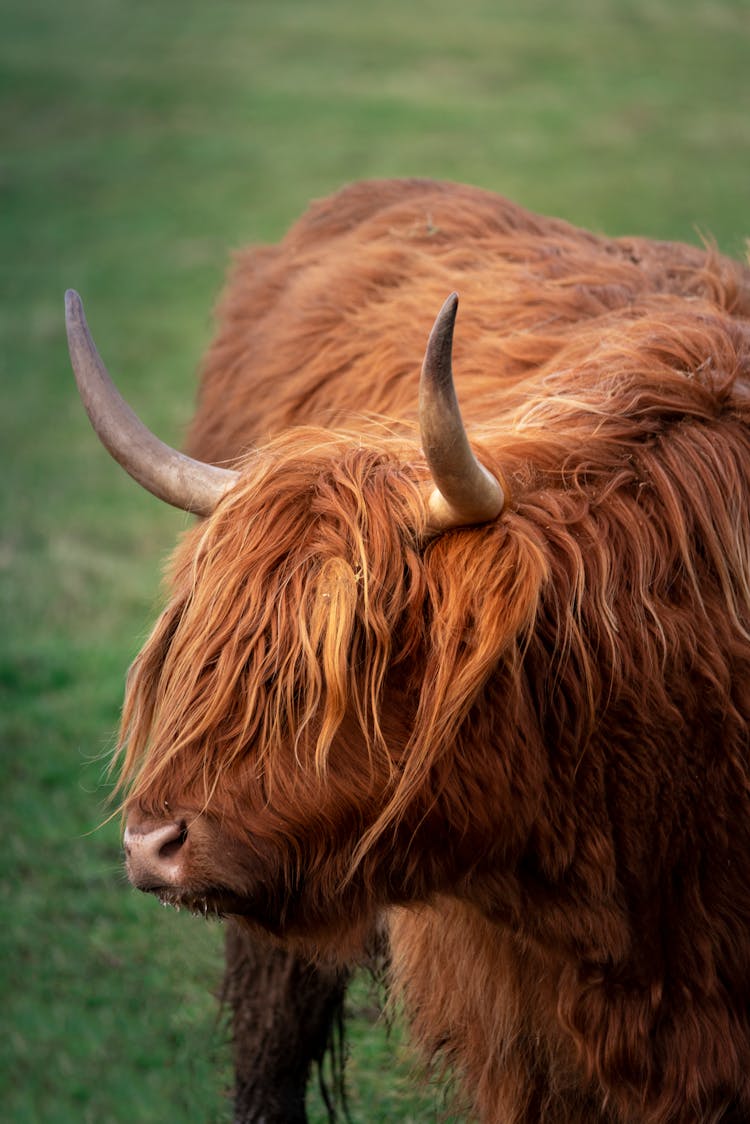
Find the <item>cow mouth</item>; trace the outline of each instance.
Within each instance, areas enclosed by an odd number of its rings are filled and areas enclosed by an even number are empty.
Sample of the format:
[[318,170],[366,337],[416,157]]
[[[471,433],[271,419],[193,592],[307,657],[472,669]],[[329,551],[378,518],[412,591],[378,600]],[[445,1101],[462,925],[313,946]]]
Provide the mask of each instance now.
[[249,913],[249,903],[242,897],[230,891],[218,890],[194,891],[178,888],[160,886],[146,891],[153,893],[165,908],[170,906],[177,911],[184,909],[198,916],[222,918],[228,915],[245,915]]

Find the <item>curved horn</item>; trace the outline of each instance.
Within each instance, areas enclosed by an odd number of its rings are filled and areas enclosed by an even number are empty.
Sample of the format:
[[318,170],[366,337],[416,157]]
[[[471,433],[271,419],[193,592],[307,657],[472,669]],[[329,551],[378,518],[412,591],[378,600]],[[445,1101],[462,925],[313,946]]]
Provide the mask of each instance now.
[[225,493],[237,481],[238,473],[192,459],[167,445],[152,434],[122,398],[112,381],[98,353],[88,328],[79,295],[70,289],[66,294],[66,325],[70,357],[81,398],[98,437],[113,457],[136,481],[158,498],[174,506],[198,515],[209,516]]
[[435,321],[428,342],[422,369],[419,396],[419,418],[422,446],[436,487],[428,501],[428,521],[432,529],[441,531],[464,525],[490,521],[499,515],[505,504],[504,491],[497,479],[478,462],[469,446],[454,389],[451,357],[454,326],[458,304],[458,295],[454,292],[445,302]]

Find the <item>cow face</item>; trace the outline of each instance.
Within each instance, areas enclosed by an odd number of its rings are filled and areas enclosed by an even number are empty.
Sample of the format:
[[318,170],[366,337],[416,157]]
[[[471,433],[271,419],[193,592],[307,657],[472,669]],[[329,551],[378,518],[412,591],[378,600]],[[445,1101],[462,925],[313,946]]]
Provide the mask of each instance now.
[[[452,582],[443,574],[426,597],[425,542],[448,529],[495,519],[505,504],[504,486],[473,457],[453,390],[451,352],[457,297],[447,299],[428,341],[419,392],[421,447],[390,438],[363,449],[360,438],[311,429],[283,434],[238,471],[204,465],[167,448],[144,427],[115,390],[91,339],[77,294],[67,294],[67,325],[72,362],[84,403],[103,444],[139,483],[170,503],[209,518],[186,538],[175,559],[170,603],[131,672],[122,731],[128,869],[134,884],[171,902],[249,917],[276,931],[315,930],[352,913],[359,886],[370,906],[415,895],[414,840],[431,825],[440,802],[428,793],[422,810],[411,800],[435,738],[449,741],[479,683],[475,667],[488,668],[476,604],[458,606],[459,628],[445,619],[438,603]],[[387,823],[405,838],[384,865],[371,843]],[[472,619],[477,626],[473,652],[457,663],[456,639]],[[472,572],[465,559],[454,572]]]
[[295,916],[329,913],[333,902],[345,903],[344,882],[358,841],[377,818],[395,781],[413,721],[422,646],[421,492],[408,468],[383,451],[365,450],[312,429],[280,439],[249,462],[234,488],[207,521],[188,534],[173,562],[171,600],[130,673],[123,727],[123,782],[129,786],[125,842],[130,877],[138,887],[197,908],[250,915],[272,929],[293,925]]

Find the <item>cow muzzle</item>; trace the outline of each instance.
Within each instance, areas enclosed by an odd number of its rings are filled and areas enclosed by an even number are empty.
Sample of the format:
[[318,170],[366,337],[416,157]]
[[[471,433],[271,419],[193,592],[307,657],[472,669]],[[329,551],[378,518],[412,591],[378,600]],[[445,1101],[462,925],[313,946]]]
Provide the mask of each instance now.
[[229,913],[241,915],[254,908],[244,892],[227,884],[227,878],[233,879],[235,886],[242,881],[242,849],[218,836],[216,826],[200,815],[175,816],[168,818],[157,817],[132,809],[128,815],[123,839],[127,874],[134,887],[158,897],[162,904],[185,909],[204,916],[223,916]]

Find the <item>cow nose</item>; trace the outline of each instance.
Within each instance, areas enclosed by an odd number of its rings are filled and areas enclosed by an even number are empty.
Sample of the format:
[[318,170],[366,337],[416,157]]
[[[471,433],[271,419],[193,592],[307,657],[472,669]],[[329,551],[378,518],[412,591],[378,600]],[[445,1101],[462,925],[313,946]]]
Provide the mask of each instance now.
[[154,826],[147,824],[127,824],[123,839],[128,877],[136,887],[145,891],[181,885],[185,844],[189,835],[185,821],[172,821]]

